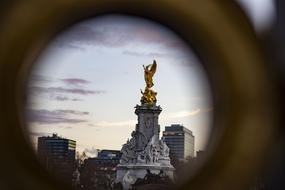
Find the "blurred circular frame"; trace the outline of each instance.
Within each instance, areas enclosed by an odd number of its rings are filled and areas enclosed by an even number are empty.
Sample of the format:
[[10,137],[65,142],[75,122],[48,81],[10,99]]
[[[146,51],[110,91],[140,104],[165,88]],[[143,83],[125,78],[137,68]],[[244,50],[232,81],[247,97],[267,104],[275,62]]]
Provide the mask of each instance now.
[[139,16],[162,24],[173,30],[187,43],[191,46],[200,58],[207,73],[212,87],[214,106],[214,114],[213,129],[207,150],[208,154],[200,168],[180,189],[245,189],[250,184],[266,159],[273,142],[277,121],[276,90],[271,72],[266,65],[265,59],[260,49],[252,27],[243,13],[233,1],[221,2],[209,0],[202,1],[196,0],[189,1],[183,0],[158,0],[154,1],[146,0],[110,0],[106,1],[94,0],[83,0],[79,1],[71,0],[58,0],[46,1],[30,0],[18,2],[3,3],[1,16],[0,45],[0,84],[1,88],[0,99],[0,145],[5,155],[0,158],[1,163],[6,163],[1,168],[1,175],[0,187],[4,189],[61,189],[68,188],[55,181],[38,163],[33,151],[26,141],[22,130],[25,125],[26,86],[30,72],[36,58],[52,38],[67,27],[84,19],[105,14],[121,14]]

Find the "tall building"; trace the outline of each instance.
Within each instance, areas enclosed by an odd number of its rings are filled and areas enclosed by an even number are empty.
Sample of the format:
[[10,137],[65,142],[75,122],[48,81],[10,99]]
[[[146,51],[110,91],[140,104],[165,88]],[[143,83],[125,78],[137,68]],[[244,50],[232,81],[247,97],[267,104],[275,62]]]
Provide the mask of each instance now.
[[62,180],[67,182],[71,182],[72,178],[72,174],[75,168],[75,157],[76,141],[73,140],[60,137],[56,134],[51,135],[53,136],[46,136],[38,137],[38,145],[37,149],[38,157],[40,161],[47,170],[53,175],[55,175]]
[[165,131],[163,131],[163,136],[166,143],[170,150],[170,153],[178,159],[182,161],[184,161],[189,158],[193,158],[194,156],[194,136],[191,130],[188,129],[181,125],[177,124],[172,124],[171,126],[167,126],[165,127]]

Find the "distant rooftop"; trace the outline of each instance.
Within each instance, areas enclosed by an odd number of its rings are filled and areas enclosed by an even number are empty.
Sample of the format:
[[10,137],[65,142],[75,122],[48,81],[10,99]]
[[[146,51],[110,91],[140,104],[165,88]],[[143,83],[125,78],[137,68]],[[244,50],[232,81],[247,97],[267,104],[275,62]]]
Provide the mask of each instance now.
[[52,139],[65,140],[74,141],[75,143],[75,140],[65,138],[60,136],[56,133],[53,133],[52,136],[42,136],[37,138],[48,139]]
[[174,132],[183,131],[192,135],[193,135],[192,131],[184,127],[183,125],[179,124],[171,124],[171,126],[167,126],[165,127],[165,131],[169,131]]

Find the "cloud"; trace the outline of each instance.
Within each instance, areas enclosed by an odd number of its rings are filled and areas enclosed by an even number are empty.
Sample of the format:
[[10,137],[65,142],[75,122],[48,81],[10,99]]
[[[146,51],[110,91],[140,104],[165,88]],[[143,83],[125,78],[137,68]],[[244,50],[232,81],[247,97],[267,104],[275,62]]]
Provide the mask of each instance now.
[[214,109],[211,107],[209,108],[197,108],[193,110],[183,110],[178,112],[172,113],[167,114],[162,117],[162,120],[166,120],[180,118],[191,117],[204,113],[210,112]]
[[[189,117],[195,116],[200,114],[203,113],[209,112],[213,110],[213,108],[197,108],[195,109],[190,111],[188,110],[184,110],[177,112],[173,113],[165,114],[161,117],[161,120],[167,120],[180,118]],[[101,121],[97,123],[94,124],[94,126],[103,127],[111,127],[130,126],[134,126],[137,122],[137,120],[126,120],[124,121]]]
[[55,112],[60,113],[66,114],[81,115],[89,115],[89,112],[85,112],[72,110],[54,110]]
[[[209,107],[210,108],[198,108],[191,110],[184,110],[173,113],[170,113],[161,115],[160,120],[160,122],[167,122],[165,121],[177,122],[179,119],[184,118],[197,116],[197,115],[213,111],[213,108]],[[104,127],[119,127],[134,126],[137,124],[137,120],[124,120],[120,121],[100,121],[96,123],[87,126],[93,127],[97,127],[98,129],[98,130],[103,128]]]
[[197,109],[190,111],[182,111],[175,113],[170,117],[174,118],[180,118],[185,117],[198,115],[201,111],[201,109],[197,108]]
[[60,40],[57,40],[53,42],[54,45],[59,48],[66,48],[76,50],[83,51],[87,50],[83,47],[80,47],[82,46],[78,44],[77,46],[77,44],[65,43],[60,42]]
[[167,48],[172,50],[185,51],[186,47],[187,47],[183,41],[175,37],[172,33],[160,26],[146,20],[140,19],[132,19],[127,17],[121,16],[109,16],[102,19],[96,19],[79,24],[68,30],[62,35],[56,39],[55,45],[62,47],[70,47],[78,46],[82,47],[91,45],[96,46],[112,48],[121,47],[129,45],[136,45],[140,44],[147,45],[154,45],[160,48]]
[[137,121],[135,120],[127,120],[125,121],[113,121],[115,122],[109,121],[101,121],[95,124],[95,126],[103,127],[116,126],[124,126],[135,125]]
[[102,94],[106,93],[106,91],[100,90],[89,90],[82,88],[74,88],[56,87],[47,87],[35,86],[31,86],[30,89],[31,92],[34,93],[38,94],[39,93],[55,93],[53,94],[62,93],[74,94],[81,95],[87,95]]
[[64,79],[60,79],[61,81],[68,85],[76,85],[74,86],[82,85],[90,83],[90,82],[84,79],[78,78],[66,78]]
[[98,149],[94,148],[96,147],[92,147],[90,148],[86,148],[82,151],[85,152],[87,156],[92,157],[97,157],[98,153]]
[[34,74],[31,74],[29,79],[31,83],[48,83],[53,81],[55,80],[49,77],[33,73]]
[[161,57],[166,57],[171,55],[164,53],[147,53],[132,51],[126,50],[122,52],[124,55],[128,55],[138,57],[149,57],[153,58],[156,57],[154,58]]
[[43,136],[47,136],[51,135],[51,133],[37,132],[33,132],[31,131],[30,130],[29,135],[36,137]]
[[58,95],[54,95],[56,96],[51,95],[50,98],[50,99],[58,101],[83,101],[81,99],[75,98],[70,98],[66,96]]
[[80,88],[72,88],[56,87],[51,87],[47,88],[48,91],[56,93],[69,93],[73,94],[88,95],[93,94],[91,95],[96,94],[102,94],[106,93],[105,91],[97,90],[88,90]]
[[69,100],[73,101],[82,101],[82,99],[76,98],[73,98]]
[[[34,123],[45,124],[56,124],[65,123],[70,124],[83,123],[89,121],[81,117],[85,116],[89,115],[89,112],[84,112],[73,110],[56,110],[36,109],[29,109],[28,108],[26,117],[28,122]],[[79,115],[80,119],[75,117],[78,117]]]
[[[81,78],[69,78],[55,79],[47,77],[40,75],[32,75],[29,86],[29,95],[35,96],[39,96],[42,98],[46,98],[50,100],[61,101],[59,102],[68,101],[81,101],[83,100],[79,98],[74,95],[81,95],[79,96],[88,95],[103,94],[107,92],[103,90],[93,90],[87,89],[82,85],[86,85],[92,82],[89,81]],[[58,82],[59,81],[63,82],[64,86],[53,86],[54,82]],[[45,84],[42,83],[44,82]]]
[[70,99],[68,97],[64,96],[56,96],[52,98],[58,101],[67,101]]
[[201,111],[203,113],[211,112],[215,109],[212,107],[208,107],[210,108],[202,108]]
[[78,47],[83,48],[79,45],[91,45],[96,46],[115,47],[119,47],[123,45],[128,43],[128,41],[124,39],[128,38],[126,33],[124,37],[124,34],[120,32],[119,35],[114,35],[118,29],[117,27],[113,26],[99,26],[95,27],[91,26],[94,24],[90,24],[82,23],[84,24],[79,24],[71,29],[67,31],[63,35],[56,39],[55,44],[56,46],[69,48],[70,47]]

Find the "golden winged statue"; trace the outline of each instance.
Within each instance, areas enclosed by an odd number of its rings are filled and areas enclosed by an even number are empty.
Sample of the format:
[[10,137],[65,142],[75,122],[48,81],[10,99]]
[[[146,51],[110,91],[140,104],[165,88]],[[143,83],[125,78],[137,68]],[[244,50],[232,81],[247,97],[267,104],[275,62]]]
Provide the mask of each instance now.
[[141,99],[141,103],[143,104],[152,105],[156,103],[156,97],[157,93],[151,89],[150,88],[154,85],[153,82],[153,77],[156,71],[157,65],[155,60],[154,59],[153,64],[147,65],[146,68],[143,64],[144,72],[144,79],[145,77],[146,86],[144,92],[141,90],[142,95],[143,95]]
[[144,70],[144,74],[146,85],[146,87],[151,88],[153,85],[153,79],[152,79],[156,71],[157,65],[155,60],[154,59],[153,64],[147,65],[146,68],[143,64]]

